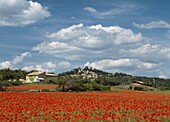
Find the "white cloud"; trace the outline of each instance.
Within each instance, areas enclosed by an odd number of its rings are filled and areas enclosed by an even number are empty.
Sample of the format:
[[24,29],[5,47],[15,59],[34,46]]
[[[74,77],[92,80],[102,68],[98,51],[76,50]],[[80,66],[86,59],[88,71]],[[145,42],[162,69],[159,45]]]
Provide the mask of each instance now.
[[0,69],[2,69],[11,68],[12,66],[11,62],[9,61],[3,61],[5,62],[0,62]]
[[77,57],[78,58],[80,57],[75,56],[74,52],[75,53],[76,52],[80,52],[81,50],[81,49],[75,46],[70,45],[66,43],[51,41],[53,42],[44,42],[40,44],[35,47],[33,47],[34,52],[35,51],[39,51],[40,53],[44,53],[49,54],[55,57],[65,57],[65,59],[73,59]]
[[92,68],[103,69],[109,68],[113,67],[111,68],[116,67],[127,67],[132,65],[129,59],[120,59],[116,60],[107,59],[103,60],[90,63],[88,61],[85,65],[85,66],[94,67]]
[[152,29],[161,28],[170,29],[170,24],[167,22],[163,20],[159,20],[157,21],[153,21],[145,24],[141,24],[133,23],[134,26],[141,29]]
[[143,70],[147,72],[150,70],[154,71],[153,72],[157,69],[159,68],[159,64],[153,63],[151,63],[139,61],[138,68]]
[[130,57],[137,58],[144,61],[155,62],[165,62],[170,59],[170,48],[161,46],[162,45],[156,44],[158,45],[154,45],[147,43],[149,44],[145,44],[139,47],[132,49],[127,49],[129,50],[122,49],[120,50],[120,54],[124,55],[128,55]]
[[44,8],[40,3],[31,1],[23,0],[1,0],[0,3],[0,26],[19,26],[28,25],[36,22],[50,16],[50,13],[45,6]]
[[25,52],[23,53],[19,56],[14,57],[14,59],[10,62],[14,65],[20,63],[27,57],[30,57],[31,55],[31,53],[29,52]]
[[45,62],[41,64],[32,65],[28,66],[24,66],[22,69],[28,71],[35,70],[45,72],[55,72],[53,71],[63,68],[61,69],[68,68],[71,66],[70,62],[66,61],[62,61],[58,63],[50,61],[46,62]]
[[169,78],[165,75],[159,75],[159,78],[166,78],[164,79]]
[[31,53],[29,52],[25,52],[23,53],[19,56],[15,56],[12,60],[8,61],[6,61],[0,62],[0,69],[10,68],[11,69],[15,69],[15,66],[18,64],[22,63],[26,57],[30,57],[31,55]]
[[[90,58],[94,56],[101,56],[104,52],[112,50],[116,50],[117,46],[123,45],[126,44],[135,44],[140,42],[144,39],[141,33],[135,33],[131,30],[129,29],[125,29],[118,26],[113,26],[105,27],[101,25],[84,26],[83,24],[79,24],[77,25],[73,25],[70,27],[62,29],[54,33],[48,35],[46,36],[50,39],[39,44],[33,48],[34,51],[38,51],[41,53],[49,54],[56,57],[61,57],[65,59],[70,59],[74,60],[77,59]],[[109,55],[112,55],[110,51]]]
[[157,65],[153,63],[143,62],[139,61],[141,60],[135,59],[119,59],[115,60],[109,59],[105,59],[103,60],[97,61],[90,63],[88,62],[84,65],[87,66],[103,70],[109,70],[114,71],[116,67],[117,69],[121,68],[125,68],[125,67],[129,68],[129,71],[131,67],[133,69],[148,70],[152,70],[156,68],[157,66]]
[[85,7],[84,10],[89,12],[92,13],[97,13],[96,9],[95,9],[91,7]]
[[94,8],[90,7],[85,7],[84,10],[87,11],[93,15],[93,17],[100,19],[113,18],[114,18],[121,15],[125,15],[134,14],[135,10],[136,9],[140,7],[138,7],[134,4],[129,4],[125,3],[127,4],[112,5],[114,6],[112,7],[113,9],[102,11],[98,11]]
[[32,66],[26,66],[21,69],[23,70],[30,71],[35,70],[44,72],[48,72],[48,70],[42,68],[42,65],[34,65],[36,66],[30,65]]
[[42,65],[46,68],[53,68],[51,69],[56,68],[57,68],[57,65],[54,63],[50,61],[48,62],[46,62]]
[[60,61],[62,62],[58,63],[58,67],[63,68],[67,68],[71,66],[70,62],[66,61]]
[[143,63],[142,65],[147,69],[151,69],[155,67],[157,65],[153,63]]

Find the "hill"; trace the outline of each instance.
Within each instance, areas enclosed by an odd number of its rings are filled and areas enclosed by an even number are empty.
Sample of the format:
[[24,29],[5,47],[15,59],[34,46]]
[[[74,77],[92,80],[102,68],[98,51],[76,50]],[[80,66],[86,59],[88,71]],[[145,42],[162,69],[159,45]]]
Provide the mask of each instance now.
[[119,73],[117,72],[113,74],[114,73],[111,73],[100,70],[90,67],[90,68],[86,66],[83,69],[79,67],[80,68],[76,68],[70,71],[64,72],[59,74],[59,76],[65,76],[78,77],[83,79],[92,80],[99,84],[106,85],[114,86],[119,85],[126,86],[133,83],[133,82],[137,81],[142,82],[142,85],[147,87],[147,86],[151,88],[151,87],[163,90],[166,89],[170,89],[170,79],[166,79],[155,77],[138,76],[134,76],[124,73]]

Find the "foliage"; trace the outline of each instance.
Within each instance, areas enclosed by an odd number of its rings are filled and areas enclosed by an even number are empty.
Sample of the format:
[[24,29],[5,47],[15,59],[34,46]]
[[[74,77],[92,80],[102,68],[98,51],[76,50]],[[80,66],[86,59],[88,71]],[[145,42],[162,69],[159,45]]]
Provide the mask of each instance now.
[[36,79],[32,76],[30,76],[28,77],[30,81],[34,81]]
[[17,80],[16,81],[14,80],[10,82],[10,85],[17,86],[23,85],[23,83]]
[[110,86],[106,86],[99,84],[95,83],[94,85],[93,83],[93,87],[94,91],[110,91],[111,89],[111,87]]
[[17,70],[5,69],[1,69],[0,72],[0,80],[4,81],[5,80],[11,80],[16,79],[17,80],[21,79],[25,79],[27,72],[22,70]]

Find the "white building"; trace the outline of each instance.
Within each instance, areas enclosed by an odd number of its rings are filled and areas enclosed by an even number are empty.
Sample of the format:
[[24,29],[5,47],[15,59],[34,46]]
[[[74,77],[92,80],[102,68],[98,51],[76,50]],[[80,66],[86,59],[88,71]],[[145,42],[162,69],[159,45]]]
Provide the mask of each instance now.
[[26,75],[26,79],[25,83],[30,83],[39,82],[43,82],[45,80],[46,76],[45,72],[33,72],[31,73],[30,73]]

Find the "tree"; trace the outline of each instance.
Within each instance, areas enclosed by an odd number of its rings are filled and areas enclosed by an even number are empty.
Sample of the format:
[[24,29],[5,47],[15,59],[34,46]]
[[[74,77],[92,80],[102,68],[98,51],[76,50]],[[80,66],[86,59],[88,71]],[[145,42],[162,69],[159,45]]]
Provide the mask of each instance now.
[[57,80],[56,84],[57,84],[59,88],[62,88],[63,93],[65,90],[66,81],[64,77],[65,76],[60,76]]
[[58,86],[58,87],[62,89],[62,92],[67,91],[65,90],[69,87],[70,83],[70,77],[68,76],[61,76],[56,79],[56,83]]

